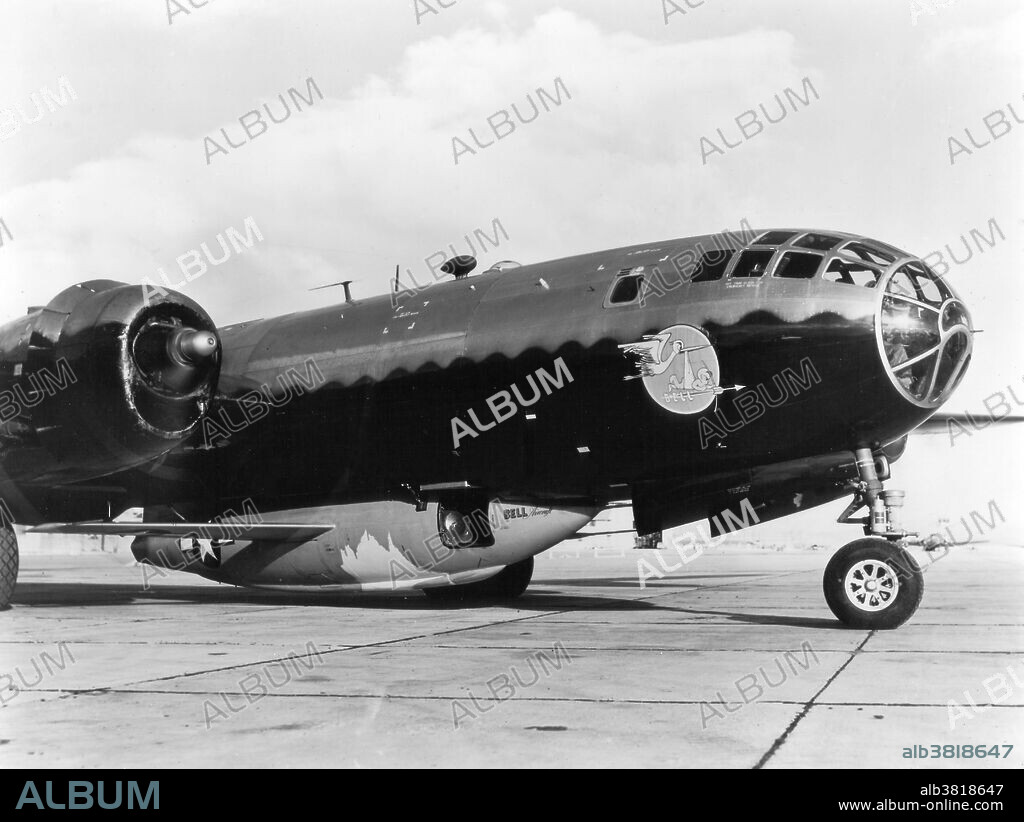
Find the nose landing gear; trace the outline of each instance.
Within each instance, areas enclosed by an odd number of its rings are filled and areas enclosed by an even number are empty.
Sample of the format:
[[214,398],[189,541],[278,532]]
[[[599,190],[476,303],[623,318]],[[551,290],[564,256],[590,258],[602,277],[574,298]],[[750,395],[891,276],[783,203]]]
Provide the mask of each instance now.
[[[823,586],[826,601],[835,616],[847,626],[862,629],[891,629],[903,625],[916,611],[923,596],[923,574],[915,559],[902,545],[911,534],[902,529],[900,515],[904,497],[903,491],[884,491],[882,481],[890,476],[885,456],[873,454],[870,449],[862,448],[855,452],[860,479],[854,499],[840,517],[839,523],[862,523],[866,536],[845,545],[831,558],[824,573]],[[851,516],[866,505],[869,515],[855,520]]]

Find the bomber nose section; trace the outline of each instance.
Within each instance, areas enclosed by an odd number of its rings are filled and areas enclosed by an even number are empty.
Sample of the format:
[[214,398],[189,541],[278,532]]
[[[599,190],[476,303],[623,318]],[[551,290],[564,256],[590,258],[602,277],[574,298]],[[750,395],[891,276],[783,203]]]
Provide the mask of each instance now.
[[908,401],[921,408],[936,408],[946,401],[961,381],[971,357],[974,333],[966,306],[947,284],[935,275],[922,263],[915,261],[901,266],[880,280],[878,287],[882,293],[876,330],[879,347],[893,385]]

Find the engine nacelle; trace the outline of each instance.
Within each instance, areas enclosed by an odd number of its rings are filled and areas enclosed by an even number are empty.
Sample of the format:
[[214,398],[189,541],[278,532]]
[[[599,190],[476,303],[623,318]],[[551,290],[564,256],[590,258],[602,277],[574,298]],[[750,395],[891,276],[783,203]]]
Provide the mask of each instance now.
[[197,304],[183,295],[105,280],[86,282],[64,290],[46,306],[31,310],[27,316],[0,327],[0,457],[7,480],[29,483],[65,483],[99,477],[155,460],[189,436],[199,427],[216,388],[220,365],[220,344],[213,321]]
[[[578,507],[552,508],[502,503],[495,500],[479,511],[464,511],[463,521],[452,534],[446,531],[453,524],[452,507],[432,503],[422,512],[413,505],[399,502],[373,502],[258,514],[252,509],[243,517],[229,517],[238,538],[228,541],[205,538],[200,527],[189,538],[138,537],[131,546],[135,558],[146,564],[196,573],[208,578],[239,585],[278,587],[318,586],[341,590],[388,591],[413,589],[486,578],[503,567],[534,556],[574,534],[592,519],[599,509]],[[278,523],[335,525],[334,529],[302,543],[246,538],[246,528],[258,524],[268,526]]]

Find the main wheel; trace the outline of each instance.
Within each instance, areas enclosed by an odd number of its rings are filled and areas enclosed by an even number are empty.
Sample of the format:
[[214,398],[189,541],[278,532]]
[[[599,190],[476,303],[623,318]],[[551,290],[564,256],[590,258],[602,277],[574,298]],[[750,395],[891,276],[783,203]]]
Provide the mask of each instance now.
[[824,572],[823,586],[826,603],[839,620],[850,627],[862,629],[893,629],[903,624],[915,613],[922,599],[924,585],[922,573],[916,561],[907,551],[883,538],[867,537],[847,544],[832,557]]
[[19,559],[17,538],[13,529],[0,525],[0,608],[6,608],[9,604],[14,592],[19,568]]
[[440,601],[492,601],[503,602],[517,598],[525,592],[531,580],[534,567],[534,559],[530,557],[524,560],[505,567],[496,575],[480,582],[422,589],[429,598]]

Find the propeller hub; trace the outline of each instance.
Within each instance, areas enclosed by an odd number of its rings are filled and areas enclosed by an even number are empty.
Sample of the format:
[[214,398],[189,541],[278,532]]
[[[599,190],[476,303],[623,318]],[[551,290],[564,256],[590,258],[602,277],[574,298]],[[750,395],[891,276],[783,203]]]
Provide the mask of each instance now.
[[190,363],[197,363],[209,359],[215,355],[219,348],[219,342],[216,336],[211,332],[186,329],[171,337],[172,356]]

